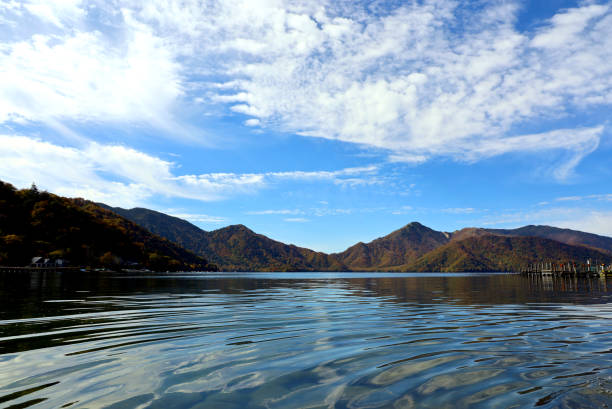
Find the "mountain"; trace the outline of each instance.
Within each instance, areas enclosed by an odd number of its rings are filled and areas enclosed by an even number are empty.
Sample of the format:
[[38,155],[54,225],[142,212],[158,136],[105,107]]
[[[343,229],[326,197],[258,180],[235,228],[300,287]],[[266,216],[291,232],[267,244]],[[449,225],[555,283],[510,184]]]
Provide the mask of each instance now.
[[584,232],[573,230],[540,225],[529,225],[515,229],[496,229],[474,228],[465,228],[451,233],[451,241],[459,241],[468,238],[490,235],[494,235],[516,237],[536,237],[549,239],[566,244],[586,247],[607,253],[612,254],[612,238]]
[[337,259],[352,270],[390,270],[413,262],[423,255],[449,242],[450,238],[449,234],[433,230],[417,222],[413,222],[400,229],[366,244],[361,242],[354,245],[341,253],[333,254]]
[[333,257],[324,253],[316,252],[308,249],[282,243],[256,233],[242,225],[234,225],[210,232],[205,231],[184,220],[155,211],[141,208],[127,209],[112,207],[100,205],[185,248],[205,257],[225,270],[236,271],[342,271],[348,268]]
[[544,238],[538,237],[505,236],[488,234],[475,236],[453,241],[434,250],[422,256],[415,262],[404,267],[402,271],[438,271],[451,272],[474,271],[517,271],[527,264],[540,261],[551,262],[567,262],[572,261],[581,262],[590,259],[608,264],[612,262],[612,255],[607,253],[582,246],[575,246]]
[[136,264],[154,270],[206,270],[217,269],[203,258],[194,254],[167,240],[157,236],[128,220],[91,202],[81,199],[70,199],[39,191],[35,187],[31,189],[17,190],[11,185],[0,181],[0,265],[20,266],[28,264],[33,256],[68,259],[72,266],[107,267],[118,267]]
[[565,229],[548,226],[536,225],[530,225],[515,229],[487,229],[489,233],[513,236],[519,236],[526,237],[528,236],[545,238],[571,245],[578,245],[601,250],[612,254],[612,238],[604,236],[569,229]]
[[581,262],[589,258],[606,262],[611,254],[608,249],[612,249],[612,238],[570,230],[544,226],[527,226],[517,229],[495,229],[467,228],[451,233],[435,231],[417,222],[413,222],[385,236],[368,243],[357,243],[341,253],[327,254],[279,242],[254,232],[242,225],[235,225],[208,232],[184,220],[147,209],[125,209],[107,208],[157,234],[211,260],[225,270],[248,271],[459,271],[497,271],[516,270],[531,262],[544,261],[572,261]]
[[215,254],[206,254],[208,242],[209,234],[191,223],[185,220],[159,212],[143,208],[126,209],[118,207],[113,207],[100,203],[96,204],[121,216],[133,222],[155,234],[173,242],[197,254],[203,255],[212,262],[217,262]]
[[217,257],[224,269],[248,271],[347,271],[346,267],[331,256],[324,253],[316,252],[308,249],[282,243],[271,239],[263,235],[255,233],[242,225],[235,225],[210,232],[207,250]]
[[492,235],[496,234],[487,230],[489,229],[479,228],[470,227],[468,228],[464,228],[460,230],[450,233],[450,241],[460,241],[468,238]]

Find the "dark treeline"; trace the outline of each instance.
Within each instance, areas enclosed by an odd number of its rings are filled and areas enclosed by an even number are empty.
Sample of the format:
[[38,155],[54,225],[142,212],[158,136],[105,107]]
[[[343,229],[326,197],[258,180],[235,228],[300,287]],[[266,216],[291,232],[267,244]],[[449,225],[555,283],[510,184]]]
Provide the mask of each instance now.
[[207,260],[153,234],[130,221],[91,202],[80,199],[69,199],[40,191],[33,185],[31,189],[18,190],[11,185],[0,181],[0,265],[21,266],[29,264],[32,258],[38,256],[53,259],[65,259],[74,267],[103,267],[116,269],[130,267],[146,268],[157,271],[204,270],[215,270],[216,266],[208,264]]

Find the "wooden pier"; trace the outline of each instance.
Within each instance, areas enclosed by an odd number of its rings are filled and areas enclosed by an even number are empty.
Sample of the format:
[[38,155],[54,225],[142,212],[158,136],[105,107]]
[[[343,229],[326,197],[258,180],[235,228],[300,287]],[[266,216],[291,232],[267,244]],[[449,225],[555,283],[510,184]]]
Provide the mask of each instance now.
[[547,262],[531,263],[524,267],[520,272],[521,274],[530,275],[570,276],[580,276],[584,277],[591,276],[612,276],[612,265],[593,263],[589,260],[585,263],[568,262],[564,263]]
[[75,272],[83,270],[83,268],[77,267],[22,267],[0,266],[0,273],[20,273],[43,272]]

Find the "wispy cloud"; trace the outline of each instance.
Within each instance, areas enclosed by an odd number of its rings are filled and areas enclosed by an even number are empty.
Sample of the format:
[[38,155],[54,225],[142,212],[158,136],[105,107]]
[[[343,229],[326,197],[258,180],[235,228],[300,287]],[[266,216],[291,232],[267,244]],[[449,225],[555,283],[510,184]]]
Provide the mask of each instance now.
[[414,210],[412,206],[404,205],[406,206],[402,206],[398,209],[395,209],[391,211],[391,214],[396,215],[403,215],[413,213]]
[[45,22],[56,26],[63,29],[67,24],[73,24],[77,21],[82,18],[85,13],[82,7],[84,1],[80,0],[67,0],[48,2],[44,0],[27,0],[18,2],[8,2],[7,8],[16,11],[25,10]]
[[324,207],[315,207],[300,209],[273,209],[254,211],[249,211],[244,214],[251,215],[306,215],[312,217],[339,216],[337,215],[348,215],[356,213],[366,213],[381,210],[383,209],[377,209],[363,208],[359,209],[345,208],[335,208],[326,206]]
[[273,209],[271,210],[249,211],[245,214],[252,215],[297,215],[305,213],[301,210],[297,209]]
[[570,218],[556,220],[552,219],[547,223],[560,227],[589,232],[612,237],[612,211],[583,211]]
[[343,215],[347,215],[360,212],[367,209],[360,209],[360,210],[348,208],[337,208],[323,207],[314,208],[310,209],[310,213],[314,216],[318,217],[331,216]]
[[[368,179],[354,176],[373,176],[377,174],[379,169],[378,165],[368,165],[370,166],[353,167],[332,171],[302,171],[280,172],[272,172],[265,174],[271,178],[309,181],[316,180],[330,180],[337,184],[351,184],[351,181],[356,180],[370,180]],[[365,183],[374,183],[378,179],[373,179],[374,181]]]
[[205,214],[181,213],[169,212],[166,214],[176,217],[195,223],[201,222],[202,223],[208,223],[219,224],[227,222],[227,220],[225,217],[213,216]]
[[34,181],[42,187],[62,195],[84,197],[114,205],[129,207],[146,204],[152,195],[208,201],[220,200],[240,194],[251,194],[284,181],[336,183],[344,178],[362,174],[367,177],[376,171],[377,167],[348,168],[335,171],[302,171],[236,174],[238,173],[215,173],[196,175],[176,175],[174,163],[125,146],[117,145],[106,145],[90,142],[79,148],[62,146],[23,136],[0,135],[0,178],[20,186],[27,186]]
[[464,159],[474,161],[482,158],[495,156],[509,152],[535,153],[544,150],[563,150],[568,153],[565,158],[554,162],[552,174],[559,179],[565,179],[570,176],[574,169],[583,158],[592,152],[598,147],[600,138],[604,130],[603,125],[598,127],[575,129],[561,129],[543,133],[496,139],[485,141],[473,149],[464,151]]
[[502,212],[490,214],[480,220],[479,224],[484,226],[501,227],[518,227],[528,224],[534,224],[549,225],[562,228],[568,228],[612,237],[612,212],[606,209],[598,209],[579,207],[552,207],[552,208],[533,210],[522,210]]
[[306,218],[284,218],[286,219],[282,219],[286,222],[298,223],[302,223],[309,222],[310,220]]
[[578,196],[570,196],[560,197],[555,199],[556,202],[563,202],[580,201],[587,200],[608,201],[612,201],[612,194],[590,194],[592,195]]
[[469,207],[467,208],[448,208],[442,209],[443,214],[444,213],[457,214],[471,214],[477,212],[477,210],[473,208]]
[[[220,192],[223,186],[229,186],[232,190],[236,189],[243,193],[251,192],[255,189],[259,189],[277,183],[281,183],[289,181],[307,183],[328,182],[339,185],[357,186],[363,184],[373,184],[383,183],[379,179],[377,175],[379,168],[373,165],[371,166],[346,168],[334,171],[291,171],[281,172],[247,173],[242,174],[230,173],[214,173],[195,175],[184,175],[175,177],[176,181],[185,186],[189,186],[195,188],[217,188]],[[355,180],[363,181],[357,184]],[[361,177],[354,177],[357,175],[361,175]]]
[[518,227],[527,224],[543,224],[552,220],[562,220],[580,214],[581,209],[556,207],[558,208],[538,209],[534,210],[530,209],[509,210],[503,211],[493,212],[480,219],[477,223],[484,226],[503,226]]

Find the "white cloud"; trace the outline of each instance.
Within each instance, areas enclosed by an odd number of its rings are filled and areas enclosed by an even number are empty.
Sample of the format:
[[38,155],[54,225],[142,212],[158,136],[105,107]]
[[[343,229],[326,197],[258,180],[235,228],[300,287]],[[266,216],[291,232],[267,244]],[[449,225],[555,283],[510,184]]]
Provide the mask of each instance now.
[[[317,217],[331,216],[342,215],[348,215],[354,213],[355,211],[354,209],[344,208],[330,208],[326,207],[324,208],[312,208],[309,212],[313,215]],[[368,209],[359,209],[363,212],[368,212]]]
[[286,219],[282,219],[286,222],[303,223],[308,222],[311,220],[304,218],[284,218]]
[[252,127],[257,126],[260,124],[260,120],[258,119],[253,118],[246,120],[245,123],[246,126],[250,126]]
[[579,161],[598,147],[600,138],[604,128],[600,126],[591,128],[575,129],[561,129],[543,133],[496,139],[483,140],[479,146],[465,152],[463,158],[469,160],[476,160],[483,157],[490,157],[509,152],[517,152],[534,153],[543,149],[548,150],[560,149],[571,152],[571,156],[561,163],[556,162],[552,173],[559,179],[564,179],[569,176]]
[[404,215],[406,214],[413,213],[413,209],[414,210],[412,206],[404,205],[406,206],[402,206],[398,209],[393,210],[392,209],[391,214],[396,215]]
[[51,1],[41,0],[27,0],[22,2],[20,6],[40,19],[61,28],[66,24],[77,22],[86,12],[81,8],[82,0],[55,0]]
[[492,212],[476,223],[484,226],[495,227],[506,226],[517,227],[528,224],[545,224],[553,220],[561,220],[572,216],[578,214],[576,209],[568,208],[549,208],[538,210],[510,210],[499,212]]
[[612,194],[590,194],[592,195],[578,196],[569,196],[556,198],[555,201],[559,202],[576,201],[590,200],[605,201],[612,201]]
[[251,215],[296,215],[303,214],[304,212],[298,209],[268,209],[270,210],[254,211],[250,211],[246,212],[246,214]]
[[[34,181],[40,187],[61,195],[84,197],[91,200],[105,202],[109,204],[130,207],[143,202],[150,194],[152,188],[146,185],[148,180],[167,176],[169,164],[162,161],[154,163],[154,158],[148,157],[122,147],[108,147],[92,144],[84,150],[60,146],[25,137],[0,135],[0,178],[23,188]],[[132,160],[130,170],[137,171],[129,180],[110,180],[100,174],[114,172],[113,165],[123,159],[129,158],[130,154],[135,154],[135,159],[145,159],[144,163],[137,163]],[[119,160],[115,160],[114,153]]]
[[353,176],[362,175],[374,175],[378,173],[379,167],[376,165],[371,165],[367,166],[346,168],[334,171],[302,171],[280,172],[271,172],[266,174],[273,178],[284,179],[288,179],[308,181],[317,180],[330,180],[336,183],[341,184],[343,180],[350,180]]
[[[317,217],[344,215],[352,214],[355,209],[332,208],[324,207],[313,207],[315,208],[303,209],[273,209],[258,211],[249,211],[245,214],[252,215],[307,215]],[[359,209],[363,212],[367,212],[371,209]],[[301,219],[299,218],[289,218],[292,219]]]
[[442,209],[443,214],[444,213],[457,214],[471,214],[476,212],[477,210],[473,208],[469,207],[470,208],[450,208]]
[[518,2],[488,3],[480,12],[454,1],[434,0],[405,4],[381,13],[368,13],[361,3],[235,0],[209,3],[205,10],[187,1],[191,15],[187,15],[170,2],[152,2],[139,14],[141,18],[201,41],[197,51],[201,61],[206,56],[224,63],[205,68],[229,79],[225,83],[209,84],[209,102],[230,104],[232,110],[251,116],[250,122],[311,136],[339,140],[389,150],[391,160],[421,162],[437,155],[473,160],[511,152],[561,150],[573,154],[554,176],[565,179],[583,157],[596,147],[602,132],[602,127],[592,128],[585,142],[585,129],[570,129],[524,134],[512,130],[525,123],[566,116],[569,111],[612,102],[612,17],[610,5],[587,4],[559,12],[534,33],[518,31],[514,25],[520,8]]
[[[578,201],[583,199],[583,197],[581,196],[568,196],[564,197],[560,197],[555,199],[555,201]],[[545,204],[550,204],[547,202],[545,202]]]
[[551,24],[542,29],[531,41],[532,47],[537,47],[554,49],[575,47],[577,41],[580,42],[581,38],[580,34],[585,30],[592,19],[606,14],[609,10],[609,6],[605,5],[590,4],[583,7],[571,9],[567,11],[557,14],[551,18]]
[[612,211],[588,211],[586,212],[581,212],[582,214],[574,218],[565,220],[551,220],[549,223],[558,227],[566,228],[598,234],[606,236],[612,237]]
[[205,197],[200,197],[199,200],[220,200],[229,196],[240,194],[252,194],[267,186],[265,175],[261,174],[246,174],[224,173],[211,173],[209,174],[173,176],[171,181],[173,186],[177,186],[178,190],[182,192],[198,192],[205,193]]
[[[597,147],[603,127],[551,130],[550,126],[538,133],[516,131],[527,125],[563,118],[612,102],[612,6],[588,2],[559,12],[533,32],[519,31],[515,24],[521,4],[515,1],[487,2],[480,8],[450,0],[432,0],[386,5],[346,2],[291,0],[171,0],[90,2],[29,0],[19,3],[2,3],[2,19],[21,22],[31,15],[55,29],[25,34],[20,31],[0,43],[0,122],[21,120],[144,121],[167,127],[176,103],[183,97],[218,115],[219,103],[250,117],[243,124],[353,143],[388,151],[391,160],[419,163],[438,155],[473,161],[510,152],[562,151],[569,155],[554,176],[565,179],[585,155]],[[89,12],[93,4],[100,19],[93,24]],[[353,184],[373,182],[371,178],[343,182]]]
[[[174,177],[175,181],[183,186],[191,188],[222,192],[228,189],[236,193],[250,193],[272,184],[293,181],[308,183],[321,182],[329,182],[340,185],[372,184],[371,180],[377,180],[376,174],[378,170],[377,166],[373,166],[347,168],[334,171],[294,171],[238,174],[234,173],[212,173],[196,175],[185,175]],[[356,179],[363,180],[363,183],[353,183]],[[364,175],[360,178],[355,178],[354,175]]]
[[554,207],[545,209],[528,211],[529,210],[508,212],[497,214],[493,214],[481,220],[481,224],[485,226],[495,226],[518,227],[528,224],[533,224],[548,225],[562,228],[566,228],[598,234],[612,237],[612,211],[605,209],[601,209],[578,207]]
[[132,207],[145,204],[151,196],[157,195],[206,201],[220,200],[231,196],[254,193],[262,189],[284,181],[322,182],[335,183],[344,177],[373,172],[376,167],[350,168],[333,171],[251,173],[247,174],[225,173],[215,173],[196,175],[175,175],[173,163],[128,147],[117,145],[104,145],[90,141],[80,148],[62,146],[23,136],[0,135],[0,178],[23,188],[35,182],[42,188],[61,195],[84,198],[122,207]]
[[170,215],[194,223],[202,222],[200,223],[211,223],[218,224],[226,222],[226,218],[217,216],[212,216],[205,214],[182,213],[168,212],[166,213]]
[[73,20],[83,18],[85,11],[79,8],[79,1],[28,1],[24,6],[29,12],[62,28],[64,22],[70,22],[70,26],[58,33],[40,33],[15,41],[0,42],[0,123],[13,120],[22,120],[48,122],[56,120],[97,121],[146,121],[162,126],[170,121],[168,112],[175,100],[183,94],[179,66],[165,41],[154,33],[150,27],[133,19],[128,11],[120,13],[122,24],[118,31],[106,33],[95,30],[78,30],[86,23],[77,24]]

